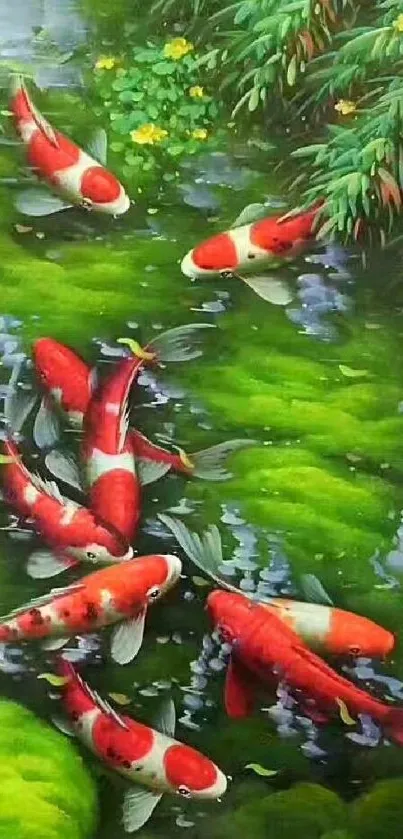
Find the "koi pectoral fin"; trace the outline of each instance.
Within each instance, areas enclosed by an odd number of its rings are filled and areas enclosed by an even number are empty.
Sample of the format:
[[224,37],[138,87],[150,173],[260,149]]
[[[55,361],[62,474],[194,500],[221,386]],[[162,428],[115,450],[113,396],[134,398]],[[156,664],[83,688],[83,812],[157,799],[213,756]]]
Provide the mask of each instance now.
[[154,722],[155,728],[162,733],[169,737],[174,737],[176,725],[176,712],[173,700],[169,697],[162,705],[159,709]]
[[156,794],[149,791],[141,789],[137,790],[130,789],[125,793],[123,805],[123,825],[126,832],[131,833],[137,831],[148,821],[157,805],[162,797],[162,794]]
[[244,668],[231,657],[228,668],[226,677],[224,701],[227,714],[232,718],[242,718],[250,715],[253,709],[255,698],[255,692],[247,673]]
[[114,661],[119,664],[124,665],[129,663],[135,658],[141,647],[143,640],[146,611],[145,609],[135,617],[121,623],[113,632],[111,644],[111,654]]
[[245,439],[233,439],[191,454],[190,457],[193,467],[191,474],[196,477],[207,480],[216,481],[223,481],[229,479],[233,475],[225,467],[226,460],[235,452],[247,447],[259,445],[258,441]]
[[48,192],[39,188],[32,188],[21,192],[15,199],[15,205],[17,210],[22,214],[34,217],[41,217],[46,216],[71,208],[73,205],[62,200]]
[[71,455],[54,448],[45,456],[45,464],[47,468],[55,478],[82,492],[83,491],[79,467],[75,458]]
[[46,651],[57,651],[63,647],[69,642],[70,638],[68,637],[63,637],[51,638],[53,637],[42,640],[41,645],[42,649]]
[[60,436],[60,426],[57,415],[54,412],[49,397],[44,396],[42,400],[34,422],[33,434],[34,440],[39,449],[51,448],[58,440]]
[[244,282],[260,297],[264,300],[274,305],[285,306],[293,300],[293,295],[287,283],[273,276],[266,274],[267,275],[249,276],[244,276],[238,275],[240,279]]
[[77,562],[67,557],[58,556],[50,551],[44,550],[33,551],[28,560],[26,568],[28,576],[34,579],[45,579],[53,577],[65,571],[69,568],[75,566]]

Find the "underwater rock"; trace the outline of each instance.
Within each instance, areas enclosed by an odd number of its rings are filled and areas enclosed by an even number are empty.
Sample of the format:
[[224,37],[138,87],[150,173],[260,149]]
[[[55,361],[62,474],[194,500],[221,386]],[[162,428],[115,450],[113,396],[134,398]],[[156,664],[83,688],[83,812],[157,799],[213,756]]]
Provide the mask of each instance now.
[[350,806],[352,827],[355,834],[360,839],[382,839],[386,837],[390,839],[400,839],[402,832],[403,808],[403,776],[392,780],[382,781],[376,784],[372,789],[357,800]]
[[41,721],[25,708],[13,702],[0,700],[0,839],[35,839],[84,839],[92,836],[95,828],[97,813],[97,796],[95,786],[83,763],[82,759],[71,742]]
[[298,834],[309,839],[320,839],[325,834],[344,827],[347,811],[346,807],[336,794],[318,784],[300,783],[285,791],[273,793],[262,798],[252,800],[242,805],[232,812],[223,814],[215,823],[209,826],[213,839],[236,839],[243,836],[250,836],[254,839],[286,839],[293,839]]

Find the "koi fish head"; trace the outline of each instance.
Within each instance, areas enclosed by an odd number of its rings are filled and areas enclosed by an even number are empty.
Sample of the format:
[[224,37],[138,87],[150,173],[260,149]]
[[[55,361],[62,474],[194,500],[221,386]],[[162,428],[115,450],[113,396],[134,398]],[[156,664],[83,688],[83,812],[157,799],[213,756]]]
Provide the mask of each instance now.
[[68,347],[51,338],[44,337],[34,342],[32,349],[33,360],[36,372],[44,387],[52,396],[56,402],[72,412],[83,415],[86,410],[92,389],[91,377],[92,373],[82,359]]
[[182,572],[182,564],[179,558],[174,555],[168,554],[164,555],[150,555],[134,559],[120,568],[113,569],[117,575],[123,574],[123,581],[128,597],[132,600],[134,595],[136,600],[148,603],[154,603],[167,593],[178,581]]
[[108,564],[130,560],[133,556],[133,550],[128,543],[115,528],[94,517],[89,524],[84,512],[81,519],[79,512],[77,515],[76,524],[70,531],[72,535],[71,542],[68,548],[68,553],[79,560],[99,564],[103,563]]
[[105,214],[117,216],[126,213],[130,206],[130,200],[123,187],[113,174],[102,166],[94,164],[86,169],[81,180],[80,189],[84,203],[88,202],[88,208]]
[[239,268],[239,257],[237,248],[233,237],[234,231],[231,233],[223,233],[216,235],[205,241],[195,248],[187,253],[183,259],[181,265],[182,274],[193,279],[203,275],[212,275],[227,271],[230,272]]
[[330,622],[330,629],[326,641],[327,649],[332,653],[342,655],[348,653],[354,656],[364,656],[384,658],[393,650],[395,639],[392,633],[367,618],[337,609],[333,609]]
[[227,788],[227,778],[219,768],[209,759],[191,747],[175,742],[166,749],[163,760],[165,775],[170,791],[178,794],[185,798],[212,799],[220,798],[225,792]]
[[207,609],[211,620],[213,624],[219,631],[225,641],[231,644],[236,642],[248,624],[250,623],[251,611],[255,606],[252,601],[245,597],[244,595],[220,590],[215,590],[209,594],[207,601]]

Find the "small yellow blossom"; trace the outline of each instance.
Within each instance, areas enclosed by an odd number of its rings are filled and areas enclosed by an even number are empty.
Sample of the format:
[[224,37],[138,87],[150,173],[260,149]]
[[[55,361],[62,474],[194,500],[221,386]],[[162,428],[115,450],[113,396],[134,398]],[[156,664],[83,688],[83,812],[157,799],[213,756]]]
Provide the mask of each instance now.
[[403,33],[403,13],[400,13],[396,19],[393,23],[394,28],[397,32],[402,33]]
[[144,124],[137,129],[132,131],[130,135],[133,142],[142,145],[147,145],[145,144],[153,145],[156,143],[160,142],[168,135],[168,131],[150,123],[148,124]]
[[118,62],[117,63],[117,59],[112,56],[102,56],[98,58],[95,64],[95,68],[98,70],[110,70],[114,68]]
[[187,39],[180,37],[166,43],[164,49],[164,55],[166,58],[170,58],[176,61],[179,60],[187,54],[194,49],[194,45],[186,40]]
[[193,139],[199,140],[203,140],[207,139],[208,133],[206,129],[202,128],[197,128],[192,131],[191,135]]
[[335,110],[342,114],[343,116],[351,114],[356,111],[356,105],[353,101],[340,99],[334,106]]
[[204,90],[202,86],[196,85],[189,88],[189,95],[193,98],[203,98],[204,94]]

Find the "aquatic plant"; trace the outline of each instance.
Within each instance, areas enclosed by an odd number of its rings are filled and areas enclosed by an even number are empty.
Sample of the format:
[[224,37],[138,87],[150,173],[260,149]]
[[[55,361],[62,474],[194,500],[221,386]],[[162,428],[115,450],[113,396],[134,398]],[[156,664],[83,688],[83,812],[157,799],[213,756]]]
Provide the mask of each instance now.
[[144,179],[144,172],[153,177],[160,176],[166,181],[175,180],[175,168],[181,156],[194,154],[209,143],[210,135],[216,132],[214,121],[218,114],[218,106],[209,87],[204,85],[202,72],[198,69],[198,55],[192,42],[182,37],[176,37],[163,42],[148,42],[143,46],[136,46],[121,57],[99,56],[95,63],[95,89],[102,106],[102,114],[109,123],[111,130],[111,149],[124,158],[123,175],[129,179],[136,177],[136,183]]
[[13,702],[0,700],[0,838],[6,839],[12,835],[14,839],[32,839],[37,836],[43,839],[86,839],[94,834],[97,815],[97,798],[95,786],[78,753],[68,740],[34,716],[29,710]]

